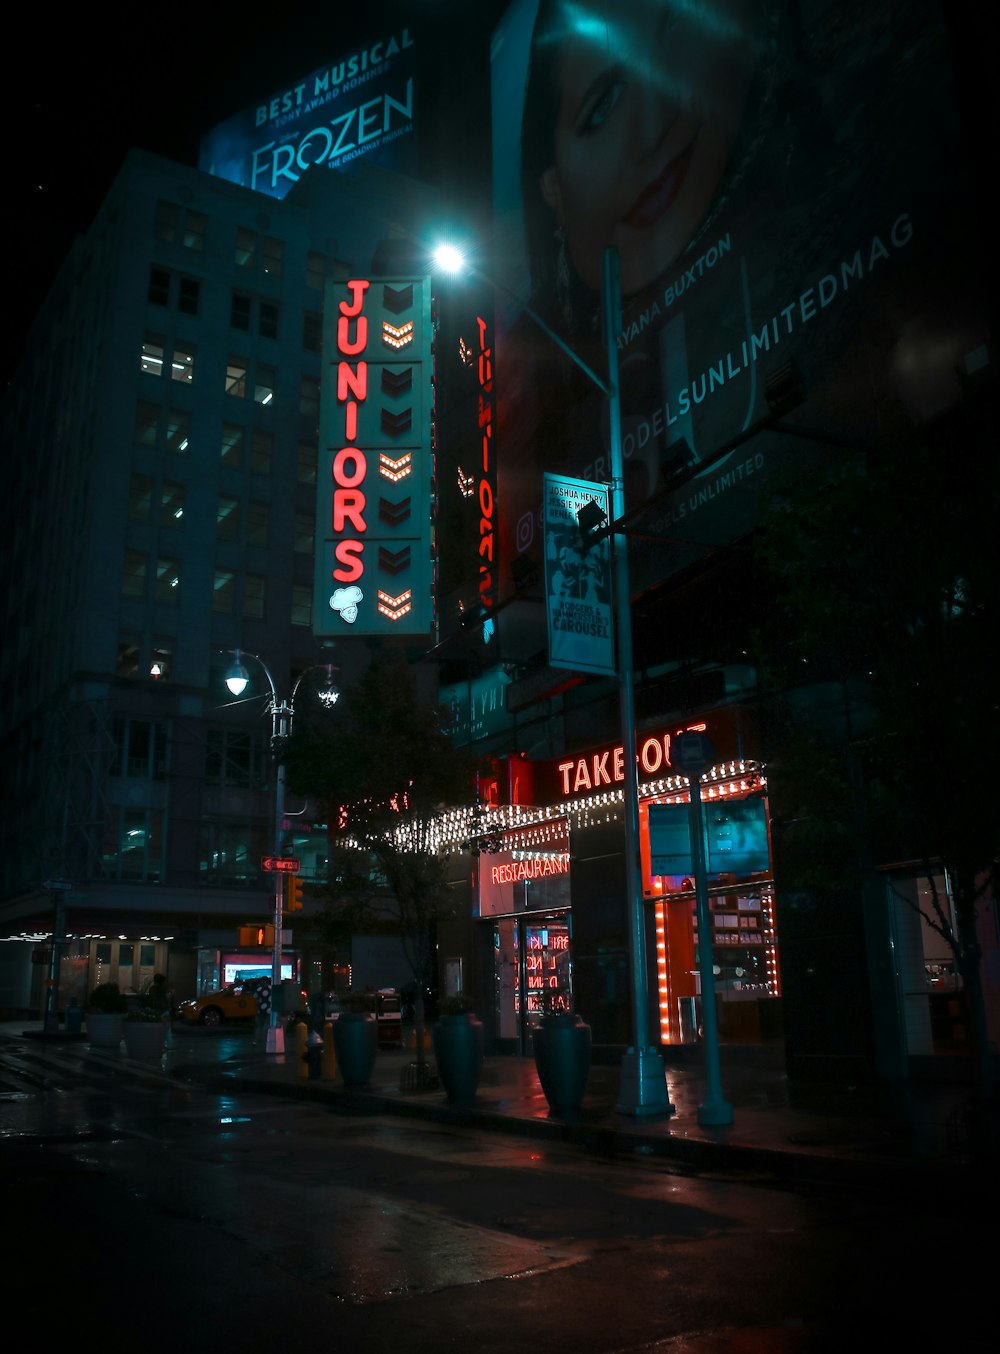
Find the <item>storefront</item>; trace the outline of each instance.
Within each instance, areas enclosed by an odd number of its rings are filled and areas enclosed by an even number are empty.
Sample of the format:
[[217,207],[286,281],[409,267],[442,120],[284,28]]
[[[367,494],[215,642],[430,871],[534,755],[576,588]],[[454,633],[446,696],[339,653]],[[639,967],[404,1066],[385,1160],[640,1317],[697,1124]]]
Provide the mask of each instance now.
[[[493,1033],[497,1051],[528,1052],[532,1025],[549,1009],[575,1009],[594,1026],[595,1043],[626,1043],[630,1031],[623,809],[624,761],[621,747],[611,744],[545,763],[518,764],[518,784],[535,802],[493,806],[477,860],[474,911],[491,972]],[[742,740],[733,712],[725,711],[709,725],[716,748],[727,752],[702,780],[702,794],[715,992],[721,1038],[752,1042],[779,1032],[781,984],[771,865],[767,783],[760,766],[735,754]],[[694,877],[690,859],[688,780],[672,771],[671,746],[681,727],[644,732],[638,739],[640,845],[651,1027],[665,1046],[696,1042],[701,1032],[701,989]],[[681,848],[678,855],[664,856],[660,824],[667,819]]]

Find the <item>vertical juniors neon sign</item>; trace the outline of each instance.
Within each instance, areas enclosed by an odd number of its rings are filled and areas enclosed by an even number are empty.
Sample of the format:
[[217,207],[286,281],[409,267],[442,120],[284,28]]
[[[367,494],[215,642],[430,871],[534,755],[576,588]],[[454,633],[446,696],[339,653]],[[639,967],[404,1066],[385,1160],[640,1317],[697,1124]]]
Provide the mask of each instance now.
[[313,626],[316,636],[340,634],[347,625],[357,634],[425,634],[433,623],[432,572],[433,392],[429,280],[425,279],[354,279],[329,284],[324,312],[324,382],[321,389],[320,458],[317,492],[317,538]]

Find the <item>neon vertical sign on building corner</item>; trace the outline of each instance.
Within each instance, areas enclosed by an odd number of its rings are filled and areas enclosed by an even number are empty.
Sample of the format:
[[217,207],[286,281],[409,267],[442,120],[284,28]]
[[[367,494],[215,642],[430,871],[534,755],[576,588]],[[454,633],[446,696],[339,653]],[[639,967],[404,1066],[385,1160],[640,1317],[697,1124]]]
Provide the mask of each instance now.
[[[483,613],[488,613],[496,601],[495,520],[495,490],[496,478],[493,437],[494,417],[493,373],[493,344],[487,341],[487,323],[481,316],[477,316],[478,354],[478,421],[481,451],[481,457],[477,472],[477,496],[479,508],[478,578],[479,600]],[[484,643],[492,637],[492,628],[484,625]]]
[[432,623],[433,370],[429,280],[425,278],[340,280],[328,284],[324,324],[313,629],[316,636],[426,634]]

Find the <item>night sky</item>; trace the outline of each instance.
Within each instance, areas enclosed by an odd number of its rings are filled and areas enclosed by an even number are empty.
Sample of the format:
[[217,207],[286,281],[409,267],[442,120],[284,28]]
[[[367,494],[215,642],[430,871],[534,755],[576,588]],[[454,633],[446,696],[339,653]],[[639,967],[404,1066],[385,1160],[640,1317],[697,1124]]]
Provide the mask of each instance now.
[[371,40],[404,24],[418,25],[439,44],[464,40],[458,30],[474,22],[488,33],[505,0],[365,0],[354,8],[343,2],[326,6],[289,1],[272,7],[200,5],[193,10],[137,9],[134,5],[112,4],[64,9],[57,19],[51,8],[37,5],[19,12],[19,43],[8,40],[0,103],[6,136],[3,197],[0,215],[8,289],[0,372],[5,382],[21,350],[23,336],[76,235],[89,225],[130,148],[135,147],[195,165],[200,137],[208,129],[325,62],[351,51],[353,42]]
[[[65,8],[58,16],[46,5],[28,6],[19,11],[17,42],[8,37],[0,101],[4,131],[4,191],[0,215],[7,286],[0,373],[5,382],[21,350],[23,337],[75,235],[88,226],[129,149],[134,146],[194,165],[201,133],[316,66],[349,50],[353,41],[369,39],[402,24],[421,22],[443,51],[449,40],[461,50],[471,26],[489,34],[507,0],[363,0],[355,9],[343,2],[327,7],[290,0],[274,7],[201,5],[194,10],[142,9],[122,4]],[[992,7],[973,0],[950,0],[943,8],[960,62],[958,93],[973,138],[968,149],[985,217],[987,187],[995,175],[982,175],[983,165],[996,165],[997,101],[992,91],[994,41],[989,30]]]

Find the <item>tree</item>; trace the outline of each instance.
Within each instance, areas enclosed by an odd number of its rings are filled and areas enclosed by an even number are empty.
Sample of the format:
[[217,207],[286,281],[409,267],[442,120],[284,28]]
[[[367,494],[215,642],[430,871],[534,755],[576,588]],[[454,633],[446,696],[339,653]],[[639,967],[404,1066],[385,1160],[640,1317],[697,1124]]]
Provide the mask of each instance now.
[[287,746],[287,781],[296,792],[316,798],[323,806],[331,829],[331,860],[324,928],[331,943],[362,926],[382,930],[397,928],[417,987],[415,1015],[417,1059],[424,1082],[424,990],[433,974],[435,925],[439,919],[453,914],[446,864],[449,848],[441,833],[443,813],[467,803],[475,790],[475,763],[465,749],[456,749],[439,728],[436,708],[421,700],[413,672],[399,656],[378,653],[356,686],[339,700],[334,717],[299,723]]
[[[1000,787],[994,771],[1000,748],[1000,689],[996,676],[1000,583],[994,540],[1000,491],[992,409],[969,399],[946,416],[881,448],[844,452],[823,480],[792,475],[778,489],[763,515],[754,556],[769,609],[755,640],[774,785],[780,785],[786,859],[793,875],[813,888],[847,869],[858,878],[877,860],[917,859],[933,889],[925,919],[949,944],[969,1002],[978,1107],[986,1111],[994,1092],[986,1024],[977,918],[983,905],[992,905],[1000,834]],[[943,869],[950,885],[955,919],[932,884]]]

